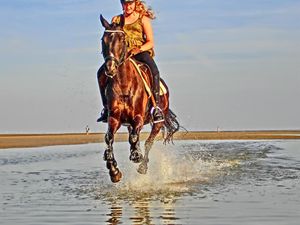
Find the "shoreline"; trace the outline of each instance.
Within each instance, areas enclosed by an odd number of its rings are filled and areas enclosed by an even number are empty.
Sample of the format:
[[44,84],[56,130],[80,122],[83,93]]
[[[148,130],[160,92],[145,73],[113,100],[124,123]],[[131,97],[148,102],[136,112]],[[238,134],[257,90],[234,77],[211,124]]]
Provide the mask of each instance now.
[[[60,134],[0,134],[0,149],[18,148],[41,147],[45,146],[62,145],[70,145],[94,143],[102,143],[104,140],[105,133],[64,133]],[[188,131],[190,132],[180,131],[174,134],[174,140],[260,140],[267,139],[265,140],[288,139],[300,139],[300,130],[263,130],[259,131]],[[116,133],[115,140],[117,142],[124,141],[128,141],[128,133],[124,132]],[[143,141],[149,136],[149,132],[142,132],[140,136],[140,140]],[[162,136],[163,135],[159,134],[155,140],[162,140]]]

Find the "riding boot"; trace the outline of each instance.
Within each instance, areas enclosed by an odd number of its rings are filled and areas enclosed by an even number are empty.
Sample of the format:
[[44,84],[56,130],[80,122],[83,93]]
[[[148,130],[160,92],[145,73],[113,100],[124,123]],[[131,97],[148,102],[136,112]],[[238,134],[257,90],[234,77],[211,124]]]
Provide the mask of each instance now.
[[105,88],[103,91],[101,87],[100,92],[101,96],[103,105],[104,107],[101,112],[101,114],[99,118],[98,117],[97,122],[105,122],[103,123],[107,122],[108,114],[107,103],[107,99],[105,93]]
[[98,72],[98,81],[102,103],[104,107],[101,112],[101,114],[99,118],[98,117],[97,122],[107,122],[108,114],[107,103],[107,99],[105,94],[106,84],[106,78],[102,75],[105,75],[101,73],[104,72],[104,68],[102,67],[101,67]]
[[164,116],[162,111],[160,107],[160,77],[159,73],[153,76],[153,93],[156,104],[156,107],[153,107],[151,111],[151,112],[153,119],[153,123],[157,123],[165,121],[164,120]]

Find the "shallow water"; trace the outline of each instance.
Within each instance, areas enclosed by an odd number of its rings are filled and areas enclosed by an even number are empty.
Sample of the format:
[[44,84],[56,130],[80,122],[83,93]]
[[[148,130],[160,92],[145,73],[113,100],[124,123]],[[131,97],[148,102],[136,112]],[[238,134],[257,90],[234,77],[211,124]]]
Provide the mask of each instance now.
[[111,184],[105,164],[102,159],[104,144],[94,144],[71,146],[57,146],[27,149],[0,150],[0,223],[5,225],[18,224],[70,224],[74,225],[105,224],[247,224],[298,225],[300,220],[300,141],[295,140],[283,141],[176,141],[174,145],[165,146],[157,142],[150,154],[149,170],[147,175],[141,175],[136,172],[137,165],[129,161],[129,148],[127,143],[115,143],[115,154],[119,167],[123,173],[122,181],[117,184]]

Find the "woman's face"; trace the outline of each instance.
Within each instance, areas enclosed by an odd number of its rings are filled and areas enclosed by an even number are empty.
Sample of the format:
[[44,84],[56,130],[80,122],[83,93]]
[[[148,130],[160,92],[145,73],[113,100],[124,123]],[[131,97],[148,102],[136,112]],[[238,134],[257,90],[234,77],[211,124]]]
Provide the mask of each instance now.
[[122,7],[123,9],[125,14],[128,15],[132,14],[134,12],[135,8],[135,0],[134,2],[124,3],[123,2]]

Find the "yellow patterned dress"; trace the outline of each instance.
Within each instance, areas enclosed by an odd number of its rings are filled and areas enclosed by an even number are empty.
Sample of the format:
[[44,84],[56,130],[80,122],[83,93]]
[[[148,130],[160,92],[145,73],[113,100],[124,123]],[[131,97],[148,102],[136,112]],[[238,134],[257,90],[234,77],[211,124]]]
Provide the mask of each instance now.
[[[131,51],[134,48],[140,48],[146,42],[146,38],[144,33],[143,31],[142,16],[140,16],[136,21],[130,24],[125,24],[123,28],[124,31],[126,35],[125,38],[126,43],[127,47],[127,52]],[[123,15],[118,15],[118,16],[114,18],[113,23],[119,24]],[[153,58],[154,55],[154,52],[152,48],[151,50],[148,50],[150,54]]]

